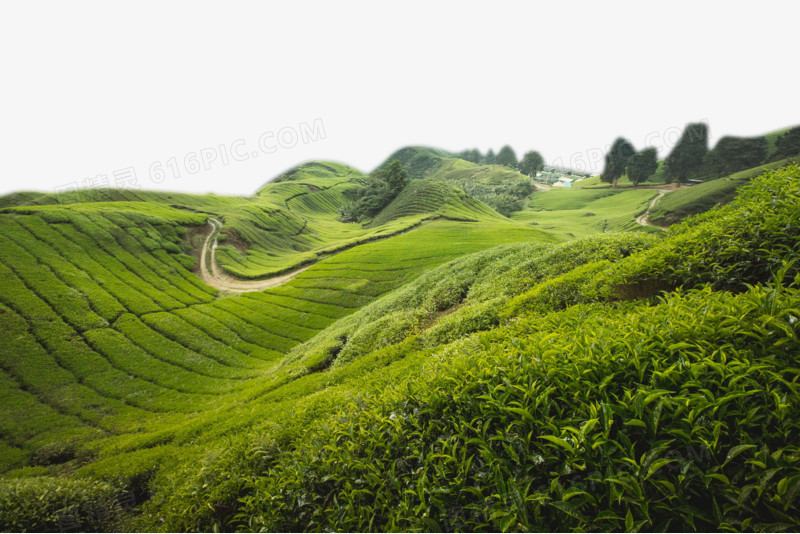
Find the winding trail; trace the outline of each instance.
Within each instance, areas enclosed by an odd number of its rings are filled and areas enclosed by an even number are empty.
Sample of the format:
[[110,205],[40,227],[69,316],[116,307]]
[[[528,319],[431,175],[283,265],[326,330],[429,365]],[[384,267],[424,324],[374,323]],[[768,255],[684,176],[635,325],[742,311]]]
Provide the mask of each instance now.
[[[218,264],[215,257],[218,233],[224,224],[216,218],[209,217],[208,221],[209,231],[203,243],[200,255],[200,277],[208,285],[222,291],[237,293],[260,291],[276,287],[289,281],[299,274],[315,265],[316,261],[290,272],[269,278],[254,280],[245,280],[237,278],[225,272]],[[367,239],[362,242],[356,242],[341,249],[338,252],[372,241],[390,238],[402,235],[418,229],[424,225],[432,222],[436,218],[429,218],[420,221],[410,226],[396,232]]]
[[204,241],[200,258],[200,272],[202,280],[210,286],[222,291],[237,293],[260,291],[282,285],[310,267],[311,265],[306,266],[282,275],[260,280],[240,280],[224,272],[217,263],[215,257],[215,252],[217,245],[217,236],[222,224],[219,220],[210,217],[207,222],[210,227],[209,232]]
[[650,224],[649,219],[650,212],[661,198],[672,190],[659,189],[658,195],[652,200],[647,209],[643,214],[636,218],[637,223],[643,226],[650,226],[664,230],[662,227],[655,225]]

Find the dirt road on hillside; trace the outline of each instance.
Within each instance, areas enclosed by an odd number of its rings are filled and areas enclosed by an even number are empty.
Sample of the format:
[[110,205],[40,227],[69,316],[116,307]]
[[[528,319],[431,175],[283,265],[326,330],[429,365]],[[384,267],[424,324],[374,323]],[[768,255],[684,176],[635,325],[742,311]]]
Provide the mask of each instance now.
[[240,293],[264,290],[282,285],[310,267],[309,265],[285,274],[261,280],[240,280],[224,272],[217,263],[215,257],[215,252],[217,245],[217,234],[223,223],[214,218],[208,218],[209,231],[204,241],[201,252],[200,271],[201,277],[206,284],[219,290],[229,292]]
[[636,219],[637,223],[643,226],[650,226],[664,230],[664,228],[654,225],[650,224],[649,220],[649,216],[651,211],[661,198],[666,194],[672,191],[672,189],[659,189],[658,195],[653,199],[645,212]]

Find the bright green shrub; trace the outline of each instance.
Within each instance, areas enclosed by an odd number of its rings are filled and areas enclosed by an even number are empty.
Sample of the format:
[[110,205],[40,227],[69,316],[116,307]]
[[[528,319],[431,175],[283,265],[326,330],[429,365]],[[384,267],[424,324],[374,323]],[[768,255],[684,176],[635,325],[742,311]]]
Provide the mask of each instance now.
[[671,295],[656,306],[580,304],[565,311],[524,320],[438,352],[443,364],[401,387],[364,402],[356,402],[312,432],[257,481],[256,491],[243,499],[242,513],[250,527],[271,530],[427,531],[526,530],[563,531],[793,529],[800,521],[800,447],[800,426],[791,408],[800,398],[796,383],[800,302],[799,290],[757,287],[736,296],[705,289]]
[[52,532],[62,532],[71,530],[90,531],[112,531],[123,514],[123,506],[119,498],[119,490],[108,483],[89,479],[77,479],[46,477],[29,477],[31,478],[5,479],[0,482],[0,529],[13,532],[29,531]]
[[[265,437],[256,441],[250,436],[232,436],[222,448],[214,448],[199,452],[199,458],[181,465],[170,471],[168,476],[157,476],[153,485],[159,490],[154,499],[149,503],[144,515],[135,525],[138,531],[152,531],[155,523],[158,531],[165,532],[217,531],[228,528],[231,524],[241,523],[240,518],[236,518],[238,499],[247,494],[252,486],[254,478],[265,472],[271,465],[278,451],[274,441]],[[160,511],[157,517],[149,516],[148,511],[157,507]]]
[[[500,308],[499,302],[482,307],[480,303],[501,297],[518,294],[542,281],[565,274],[571,282],[570,295],[577,295],[590,271],[574,273],[570,270],[585,263],[599,260],[616,261],[658,243],[658,238],[646,234],[614,233],[555,245],[521,244],[498,247],[457,259],[430,271],[385,297],[338,321],[307,342],[292,349],[284,365],[303,360],[304,369],[318,369],[322,363],[336,359],[339,366],[387,345],[401,341],[403,337],[437,321],[445,311],[443,327],[435,327],[426,336],[426,343],[455,339],[456,331],[461,335],[495,326]],[[451,316],[445,312],[463,304],[465,309],[455,311]],[[565,293],[561,304],[566,305],[568,297]],[[445,325],[454,328],[449,334]]]
[[602,260],[579,266],[560,276],[545,281],[535,286],[530,290],[512,299],[500,314],[501,318],[505,319],[525,313],[546,313],[550,311],[560,310],[572,305],[598,300],[598,289],[593,282],[598,274],[606,272],[612,263],[607,260]]
[[[558,308],[581,302],[652,297],[661,291],[684,287],[695,287],[708,283],[717,289],[742,290],[749,284],[768,281],[788,262],[800,255],[800,167],[792,165],[776,170],[767,172],[742,189],[739,196],[728,205],[688,219],[672,227],[666,239],[646,250],[623,259],[605,269],[598,268],[582,279],[579,273],[570,273],[515,299],[505,316],[513,315],[518,304],[524,309],[524,299],[532,299],[531,309],[548,310],[548,297],[543,298],[542,291],[562,294]],[[800,268],[800,264],[793,264],[784,272],[791,278]]]
[[442,318],[423,334],[423,339],[426,344],[432,346],[448,343],[474,332],[489,330],[500,323],[500,313],[508,301],[507,297],[499,297],[490,300],[467,304]]
[[335,364],[344,364],[358,357],[369,353],[379,348],[397,343],[413,333],[417,328],[424,316],[424,312],[420,311],[415,312],[404,310],[400,310],[389,314],[369,323],[356,331],[354,335],[348,339],[338,354]]
[[519,248],[522,254],[510,255],[488,267],[485,276],[474,284],[468,295],[468,300],[481,300],[499,295],[517,296],[541,281],[561,275],[580,265],[600,260],[617,261],[655,245],[659,240],[656,236],[640,233],[612,233],[587,237],[556,245],[528,245],[526,249]]

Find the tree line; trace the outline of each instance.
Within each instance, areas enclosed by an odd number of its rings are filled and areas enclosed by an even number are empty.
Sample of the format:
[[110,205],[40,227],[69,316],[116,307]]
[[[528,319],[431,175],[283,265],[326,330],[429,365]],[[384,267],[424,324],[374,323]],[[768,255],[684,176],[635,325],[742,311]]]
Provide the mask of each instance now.
[[[692,179],[715,179],[768,162],[768,143],[764,136],[748,138],[728,136],[721,138],[711,151],[708,147],[708,129],[705,123],[690,123],[685,128],[678,141],[664,161],[664,177],[666,183],[685,183]],[[615,140],[605,158],[605,166],[600,179],[616,188],[619,178],[626,174],[634,185],[644,182],[655,174],[658,168],[657,152],[655,148],[649,147],[637,152],[632,144],[626,139],[620,137]],[[776,138],[774,152],[769,161],[775,161],[800,154],[800,126],[788,130]]]
[[477,148],[465,150],[456,154],[457,157],[473,163],[484,165],[490,165],[494,164],[506,166],[519,172],[530,176],[534,176],[544,168],[545,161],[542,155],[538,152],[534,150],[528,152],[524,154],[522,159],[518,160],[515,151],[508,145],[504,145],[496,155],[491,148],[484,156]]

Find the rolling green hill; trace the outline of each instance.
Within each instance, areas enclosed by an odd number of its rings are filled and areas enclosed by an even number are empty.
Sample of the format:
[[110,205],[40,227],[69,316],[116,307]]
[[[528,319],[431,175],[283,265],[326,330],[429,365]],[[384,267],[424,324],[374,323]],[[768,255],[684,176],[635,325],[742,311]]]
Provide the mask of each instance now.
[[449,160],[455,160],[464,161],[447,152],[437,148],[417,146],[408,146],[400,149],[389,156],[378,168],[384,168],[391,162],[395,160],[399,161],[406,169],[410,179],[415,180],[429,177],[438,170]]
[[391,155],[379,168],[386,166],[390,161],[397,160],[403,164],[412,180],[422,179],[443,181],[463,191],[503,215],[508,216],[511,212],[523,209],[524,201],[533,191],[533,185],[530,178],[502,165],[480,165],[469,162],[437,149],[426,147],[406,147]]
[[504,218],[481,202],[444,182],[432,179],[411,182],[399,195],[370,222],[369,227],[379,226],[394,220],[428,214],[433,217],[440,217],[451,219],[477,222],[479,220],[501,220]]
[[[191,242],[205,227],[208,214],[226,214],[226,222],[257,225],[252,204],[225,197],[103,192],[111,201],[5,207],[0,215],[0,273],[3,287],[0,306],[5,335],[0,355],[3,396],[0,469],[33,484],[37,476],[123,477],[126,488],[140,496],[156,465],[163,465],[223,437],[258,425],[279,424],[286,414],[277,405],[293,410],[297,371],[280,365],[286,352],[336,321],[438,264],[470,252],[517,241],[550,242],[550,235],[505,221],[489,209],[447,188],[441,201],[428,206],[472,222],[434,220],[419,227],[419,220],[432,214],[417,209],[417,229],[402,236],[354,247],[325,259],[282,286],[261,292],[223,298],[191,272],[196,263]],[[258,195],[282,199],[294,215],[333,219],[327,196],[313,197],[304,181],[282,181],[261,190]],[[380,230],[360,230],[360,237],[377,235],[397,227],[383,225]],[[325,387],[312,381],[306,394]],[[462,203],[448,203],[450,194]],[[472,206],[476,212],[458,212]]]
[[[735,185],[751,184],[727,205],[687,219],[665,232],[636,223],[658,193],[655,189],[568,189],[526,192],[530,179],[504,167],[475,165],[433,148],[407,147],[394,154],[414,179],[367,225],[340,222],[338,208],[357,197],[369,176],[338,162],[309,162],[288,170],[248,198],[104,189],[59,194],[17,193],[0,198],[0,522],[3,530],[279,531],[792,530],[800,523],[800,431],[797,359],[800,309],[800,168],[781,162],[726,179],[667,194],[649,213],[655,221],[664,213],[700,211]],[[223,290],[203,269],[217,266],[236,279],[265,279],[305,265],[273,287],[236,293]],[[504,202],[521,202],[508,218],[497,212]]]
[[[665,240],[643,234],[608,234],[554,246],[522,245],[495,249],[452,262],[334,324],[330,330],[291,351],[286,365],[305,367],[304,379],[326,381],[336,414],[318,420],[288,443],[280,429],[258,431],[205,463],[201,475],[183,471],[190,480],[170,483],[144,517],[168,516],[167,529],[194,529],[213,524],[226,528],[278,530],[581,530],[791,528],[797,524],[800,506],[789,491],[800,474],[796,442],[800,428],[791,408],[798,398],[796,366],[800,272],[792,259],[800,247],[800,169],[794,167],[765,176],[734,204],[678,226]],[[359,394],[347,395],[356,381]]]
[[644,213],[650,202],[659,192],[653,189],[554,189],[536,192],[530,198],[525,210],[513,213],[511,219],[518,222],[534,226],[562,239],[571,239],[597,233],[642,229],[635,221],[636,217]]

